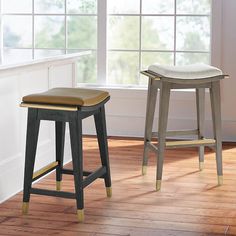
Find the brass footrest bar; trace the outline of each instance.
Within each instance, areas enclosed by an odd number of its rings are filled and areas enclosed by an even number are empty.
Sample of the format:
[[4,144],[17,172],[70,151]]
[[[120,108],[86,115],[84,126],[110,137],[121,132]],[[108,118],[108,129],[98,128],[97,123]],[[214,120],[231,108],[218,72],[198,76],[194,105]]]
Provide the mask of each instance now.
[[147,144],[148,148],[149,148],[153,151],[155,152],[159,150],[158,149],[157,146],[151,143],[152,142],[147,142]]
[[215,140],[213,139],[204,139],[200,140],[196,140],[180,141],[172,141],[166,142],[166,148],[170,148],[185,147],[192,147],[207,146],[211,146],[215,145]]
[[35,188],[31,188],[30,191],[31,194],[36,194],[41,195],[52,196],[65,198],[74,199],[76,198],[75,195],[76,197],[75,193],[60,191],[51,190],[41,189]]
[[[167,138],[169,136],[179,136],[194,135],[198,135],[198,130],[196,129],[192,130],[180,130],[182,131],[175,130],[167,131],[166,134]],[[152,137],[158,137],[158,132],[152,132]]]
[[[169,141],[165,143],[166,148],[169,149],[173,148],[190,147],[208,146],[214,146],[215,144],[215,140],[213,139],[203,139],[199,140],[189,140],[173,141]],[[147,142],[147,144],[148,148],[155,152],[159,150],[158,149],[157,145],[152,144],[151,142]]]
[[57,165],[58,167],[58,162],[56,161],[57,162],[53,162],[49,164],[41,169],[37,171],[33,174],[33,177],[32,181],[34,181],[38,179],[48,173],[55,169],[56,169]]

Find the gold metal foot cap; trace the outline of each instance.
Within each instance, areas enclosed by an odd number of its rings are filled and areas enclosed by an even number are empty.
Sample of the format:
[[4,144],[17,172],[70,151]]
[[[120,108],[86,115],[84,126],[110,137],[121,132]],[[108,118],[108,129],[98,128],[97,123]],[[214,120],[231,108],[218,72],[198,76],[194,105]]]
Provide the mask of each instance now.
[[201,172],[204,168],[204,162],[199,162],[199,169]]
[[112,197],[112,187],[106,187],[107,198],[108,196],[109,198]]
[[223,175],[218,175],[218,186],[224,185],[223,184]]
[[56,181],[56,190],[59,191],[61,190],[61,181]]
[[147,166],[143,165],[142,168],[142,175],[146,175],[147,173]]
[[159,191],[161,188],[161,183],[162,181],[161,180],[157,180],[156,183],[156,191]]
[[27,213],[28,215],[29,206],[29,202],[23,202],[22,207],[22,214],[26,215]]
[[77,214],[78,222],[83,222],[84,220],[84,209],[79,209],[81,210],[77,210]]

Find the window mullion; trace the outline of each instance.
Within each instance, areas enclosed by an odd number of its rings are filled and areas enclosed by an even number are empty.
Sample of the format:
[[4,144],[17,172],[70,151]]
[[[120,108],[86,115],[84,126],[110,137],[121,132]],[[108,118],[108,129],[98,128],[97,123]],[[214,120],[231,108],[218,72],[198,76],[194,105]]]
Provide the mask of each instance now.
[[98,0],[97,3],[97,82],[100,84],[104,84],[106,83],[107,69],[107,0]]
[[34,8],[35,10],[34,4],[34,0],[32,0],[32,59],[35,59],[35,12]]

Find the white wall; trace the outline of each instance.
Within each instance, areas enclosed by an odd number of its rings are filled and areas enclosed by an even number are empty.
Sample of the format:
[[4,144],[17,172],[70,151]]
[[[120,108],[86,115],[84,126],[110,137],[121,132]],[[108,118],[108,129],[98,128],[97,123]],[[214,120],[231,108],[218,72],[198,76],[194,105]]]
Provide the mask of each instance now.
[[[20,108],[19,105],[23,96],[33,93],[42,92],[54,87],[73,87],[74,83],[74,61],[66,60],[62,62],[56,60],[55,61],[20,67],[15,69],[7,68],[0,68],[0,108],[1,110],[0,123],[0,202],[1,202],[23,189],[23,182],[25,146],[26,134],[27,108]],[[38,143],[35,170],[39,169],[55,160],[54,123],[49,121],[42,121],[40,127],[39,139]],[[65,163],[71,160],[70,146],[68,132],[66,132],[67,139],[65,149]]]

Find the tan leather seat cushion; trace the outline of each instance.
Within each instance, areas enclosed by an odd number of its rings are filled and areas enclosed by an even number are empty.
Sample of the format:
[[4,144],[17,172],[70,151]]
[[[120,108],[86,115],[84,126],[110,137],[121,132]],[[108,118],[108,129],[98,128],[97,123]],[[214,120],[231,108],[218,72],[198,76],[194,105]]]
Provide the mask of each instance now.
[[105,91],[89,89],[73,88],[54,88],[42,93],[28,95],[23,97],[23,102],[26,103],[44,104],[57,105],[81,106],[92,106],[100,103],[109,97],[109,93]]

